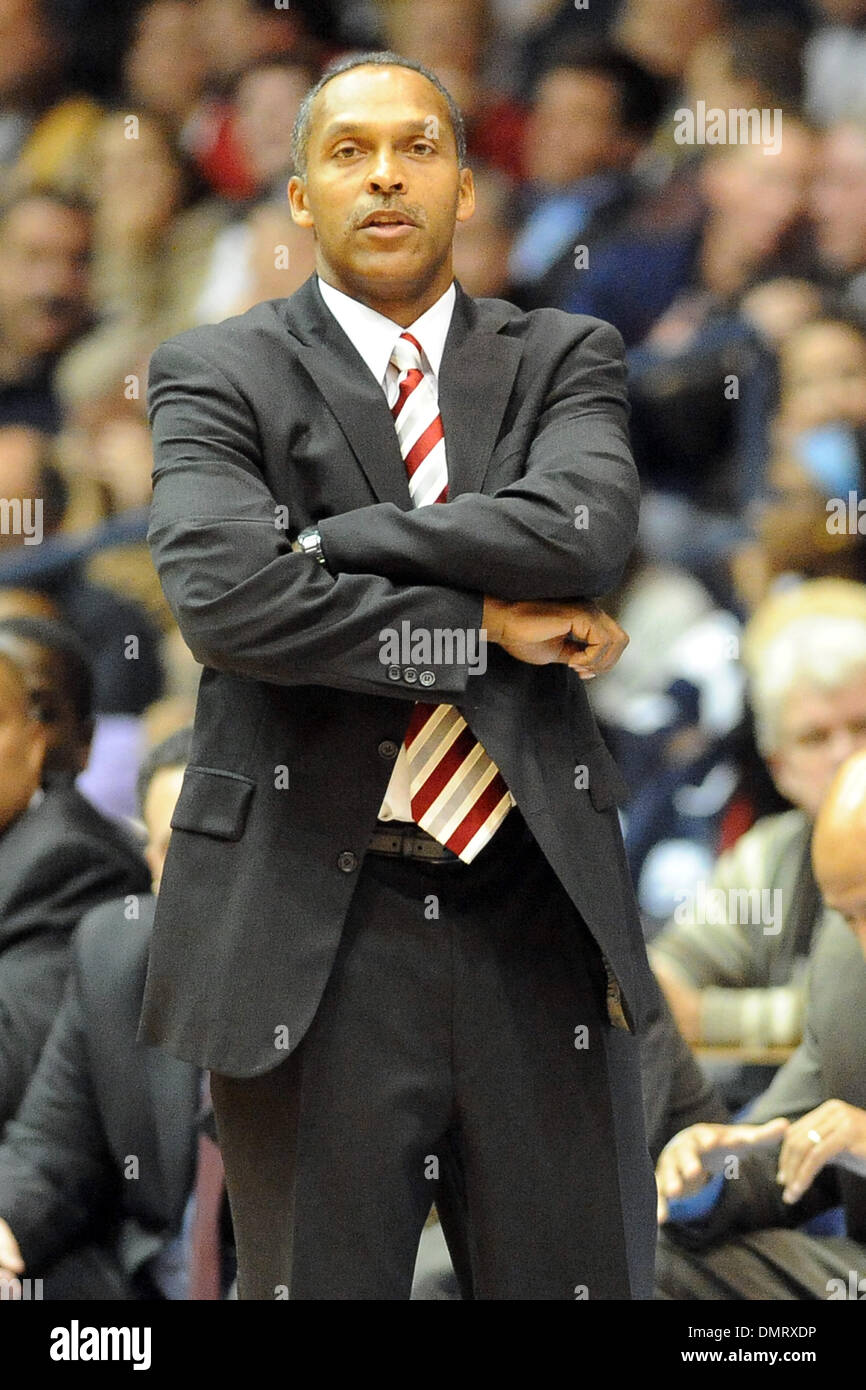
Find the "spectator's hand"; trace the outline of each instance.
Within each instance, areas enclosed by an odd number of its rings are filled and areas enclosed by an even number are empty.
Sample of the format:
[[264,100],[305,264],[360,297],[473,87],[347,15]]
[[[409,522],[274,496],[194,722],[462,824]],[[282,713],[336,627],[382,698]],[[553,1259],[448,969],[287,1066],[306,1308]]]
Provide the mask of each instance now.
[[825,1165],[844,1154],[866,1161],[866,1111],[833,1098],[792,1123],[785,1137],[780,1156],[777,1180],[784,1188],[782,1196],[785,1203],[794,1203],[799,1200]]
[[616,664],[629,641],[628,636],[616,621],[592,601],[508,602],[487,597],[484,602],[482,625],[487,630],[487,639],[498,644],[516,659],[531,664],[563,663],[579,673],[581,679],[590,679],[610,669]]
[[[24,1271],[25,1267],[18,1244],[7,1222],[0,1218],[0,1286],[6,1285],[8,1281],[17,1279]],[[4,1294],[8,1298],[8,1294],[4,1288]]]
[[744,1124],[697,1124],[680,1131],[665,1147],[658,1160],[656,1171],[658,1198],[658,1222],[663,1225],[668,1219],[668,1203],[672,1200],[692,1195],[704,1186],[709,1177],[723,1170],[724,1161],[729,1157],[752,1149],[768,1147],[778,1142],[788,1129],[789,1121],[782,1116],[759,1126]]

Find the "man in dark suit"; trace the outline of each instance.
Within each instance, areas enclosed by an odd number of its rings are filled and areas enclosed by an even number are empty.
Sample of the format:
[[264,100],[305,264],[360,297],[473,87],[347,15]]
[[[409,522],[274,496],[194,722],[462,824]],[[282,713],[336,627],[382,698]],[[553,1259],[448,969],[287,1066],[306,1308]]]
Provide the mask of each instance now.
[[[112,897],[146,891],[149,881],[147,867],[130,831],[103,815],[74,788],[71,769],[81,754],[81,740],[90,722],[91,677],[75,648],[59,630],[52,660],[40,665],[52,641],[50,624],[41,624],[41,641],[26,641],[12,626],[0,628],[0,1129],[15,1112],[35,1067],[62,995],[68,969],[70,934],[86,911]],[[59,715],[63,699],[52,683],[68,693],[74,687],[79,702],[76,717],[65,724]],[[44,776],[48,762],[52,775]]]
[[650,1296],[655,1198],[641,1103],[637,1036],[655,1001],[615,809],[623,782],[594,724],[582,683],[617,658],[625,638],[591,600],[616,584],[635,537],[639,488],[628,445],[621,340],[607,324],[465,296],[450,271],[454,222],[472,214],[472,188],[459,113],[433,74],[390,54],[350,57],[326,72],[298,111],[290,201],[295,222],[315,230],[319,271],[292,297],[163,343],[152,358],[149,402],[156,454],[149,540],[167,599],[202,671],[191,758],[176,809],[151,949],[140,1037],[212,1070],[211,1086],[236,1236],[240,1298],[406,1298],[442,1143],[456,1144],[465,1181],[476,1297],[545,1299]]
[[[0,1146],[0,1275],[42,1280],[45,1299],[124,1299],[185,1296],[186,1259],[179,1234],[194,1175],[200,1074],[195,1067],[135,1042],[155,900],[147,893],[134,900],[114,899],[88,913],[73,936],[66,992],[26,1095]],[[143,818],[148,829],[148,860],[156,890],[170,833],[169,824],[188,752],[189,732],[180,731],[153,750],[142,765],[139,787]]]
[[[814,869],[827,906],[833,911],[819,937],[811,965],[803,1042],[748,1112],[748,1123],[730,1126],[703,1123],[686,1129],[669,1142],[659,1161],[660,1218],[668,1224],[659,1246],[658,1297],[666,1299],[862,1299],[866,1291],[866,853],[866,752],[854,753],[838,771],[817,818],[813,841]],[[844,1229],[803,1230],[804,1223],[842,1207]]]

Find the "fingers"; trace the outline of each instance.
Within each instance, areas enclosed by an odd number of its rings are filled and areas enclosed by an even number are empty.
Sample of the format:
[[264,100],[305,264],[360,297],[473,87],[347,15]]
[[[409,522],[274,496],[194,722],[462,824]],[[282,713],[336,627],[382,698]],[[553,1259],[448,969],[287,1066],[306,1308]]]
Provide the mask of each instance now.
[[667,1223],[669,1216],[669,1209],[667,1200],[657,1186],[657,1224],[660,1226]]
[[782,1147],[776,1181],[783,1186],[782,1200],[788,1205],[798,1201],[808,1189],[821,1169],[846,1148],[847,1128],[844,1108],[830,1101],[791,1125]]
[[583,643],[583,650],[575,651],[567,663],[580,674],[585,671],[595,675],[601,674],[611,669],[619,660],[629,641],[628,636],[615,620],[601,610],[589,613],[580,610],[575,616],[571,628],[571,641]]
[[657,1184],[660,1194],[667,1201],[676,1200],[702,1182],[706,1175],[701,1158],[701,1126],[695,1126],[678,1134],[665,1148],[659,1158],[657,1168]]
[[11,1229],[6,1221],[0,1219],[0,1279],[4,1276],[13,1277],[24,1272],[25,1266],[17,1241]]

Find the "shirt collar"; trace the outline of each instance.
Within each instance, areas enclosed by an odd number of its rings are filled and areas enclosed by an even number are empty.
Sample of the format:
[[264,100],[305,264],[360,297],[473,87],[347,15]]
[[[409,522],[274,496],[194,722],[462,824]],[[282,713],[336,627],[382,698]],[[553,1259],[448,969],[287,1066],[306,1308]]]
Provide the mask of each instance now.
[[402,332],[409,331],[418,339],[431,370],[437,378],[456,299],[455,284],[453,280],[441,297],[406,329],[368,306],[338,290],[317,276],[318,285],[324,301],[380,385],[384,383],[389,360],[395,344]]

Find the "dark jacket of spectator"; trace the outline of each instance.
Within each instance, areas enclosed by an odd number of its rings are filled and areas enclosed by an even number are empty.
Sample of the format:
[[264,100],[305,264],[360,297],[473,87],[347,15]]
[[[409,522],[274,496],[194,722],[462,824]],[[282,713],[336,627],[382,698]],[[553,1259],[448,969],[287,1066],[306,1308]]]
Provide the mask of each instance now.
[[69,936],[87,910],[117,895],[147,893],[151,875],[131,835],[119,824],[104,817],[73,786],[66,784],[47,789],[0,837],[0,1128],[15,1113],[36,1065],[61,998],[69,966]]
[[140,898],[138,919],[126,920],[124,901],[107,902],[87,915],[72,940],[70,971],[62,1004],[23,1103],[0,1148],[0,1215],[11,1226],[25,1262],[27,1278],[43,1278],[45,1298],[131,1299],[154,1296],[147,1268],[178,1233],[194,1179],[200,1075],[196,1067],[135,1043],[155,900],[151,895]]

